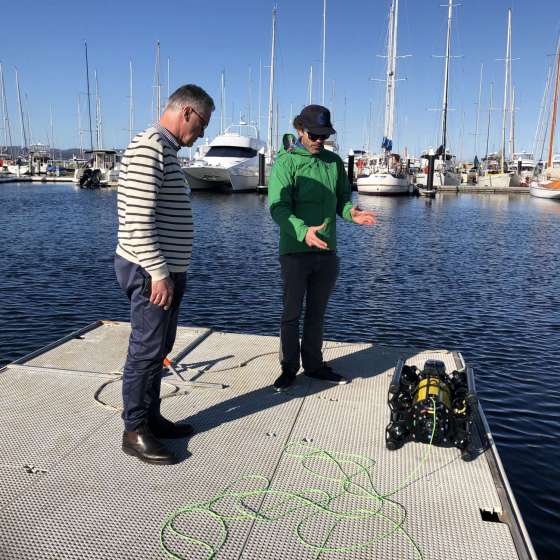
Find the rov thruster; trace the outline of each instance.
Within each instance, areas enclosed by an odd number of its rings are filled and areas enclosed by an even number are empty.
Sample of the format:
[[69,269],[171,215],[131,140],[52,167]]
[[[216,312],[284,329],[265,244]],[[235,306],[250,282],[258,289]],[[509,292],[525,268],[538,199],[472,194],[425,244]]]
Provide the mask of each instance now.
[[478,402],[475,390],[473,369],[469,366],[447,373],[444,362],[437,360],[426,360],[423,369],[405,364],[405,359],[399,358],[389,388],[388,403],[390,411],[390,421],[386,429],[386,447],[390,450],[397,450],[409,441],[428,443],[441,446],[454,446],[460,449],[462,459],[466,461],[473,459],[475,455],[472,444],[473,418],[478,406]]

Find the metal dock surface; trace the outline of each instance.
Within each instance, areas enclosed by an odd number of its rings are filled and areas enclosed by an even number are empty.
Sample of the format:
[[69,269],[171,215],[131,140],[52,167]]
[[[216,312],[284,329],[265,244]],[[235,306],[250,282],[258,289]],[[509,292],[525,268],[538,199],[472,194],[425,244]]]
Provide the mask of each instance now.
[[[234,334],[180,327],[173,352],[181,375],[195,382],[185,385],[172,376],[164,378],[162,412],[173,420],[189,418],[197,433],[191,439],[169,442],[184,460],[173,466],[149,466],[121,452],[120,379],[130,329],[127,323],[99,322],[0,369],[0,559],[5,560],[159,559],[169,557],[197,560],[206,558],[258,560],[345,559],[507,560],[536,558],[481,411],[478,419],[481,453],[473,462],[463,463],[458,450],[410,443],[394,453],[385,449],[385,428],[388,422],[387,392],[394,366],[400,354],[420,366],[431,353],[366,344],[325,342],[325,358],[353,381],[347,386],[329,386],[299,375],[291,392],[278,395],[270,386],[279,373],[277,337]],[[305,498],[340,492],[341,469],[333,463],[293,458],[294,451],[316,447],[338,456],[346,475],[384,496],[377,515],[359,515],[366,502],[353,491],[340,496],[331,506],[339,511],[359,512],[333,528],[332,514],[301,505]],[[222,516],[257,512],[279,520],[239,519],[225,525],[205,509],[212,497],[218,496],[237,480],[229,496],[216,506]],[[197,502],[200,506],[176,517],[174,528],[196,540],[181,539],[167,526],[163,534],[166,545],[175,556],[167,556],[160,544],[160,533],[169,513]],[[348,454],[372,458],[370,478],[350,461]],[[452,368],[454,353],[438,351]],[[297,508],[282,496],[298,494]],[[316,544],[322,551],[303,544],[302,539]],[[269,492],[245,492],[266,487]]]

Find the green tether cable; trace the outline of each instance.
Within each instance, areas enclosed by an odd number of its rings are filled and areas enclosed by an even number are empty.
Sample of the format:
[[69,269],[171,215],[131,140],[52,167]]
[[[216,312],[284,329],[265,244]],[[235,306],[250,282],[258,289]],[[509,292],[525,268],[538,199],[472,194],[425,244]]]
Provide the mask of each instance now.
[[[339,489],[334,493],[312,487],[298,492],[271,489],[271,480],[261,475],[248,475],[241,477],[206,502],[198,502],[179,508],[167,516],[160,531],[160,544],[167,557],[176,560],[187,560],[179,552],[175,552],[169,542],[174,538],[183,543],[200,546],[205,553],[204,560],[213,560],[227,540],[229,534],[228,525],[235,522],[252,521],[266,523],[276,522],[299,510],[306,513],[296,526],[295,532],[301,545],[316,552],[315,560],[330,553],[346,553],[369,547],[399,532],[410,544],[420,560],[424,558],[418,545],[403,526],[407,516],[405,507],[390,498],[406,487],[426,461],[431,450],[436,428],[436,402],[432,399],[433,428],[428,446],[417,466],[396,489],[382,494],[375,488],[372,471],[376,463],[374,459],[362,455],[333,452],[304,443],[292,442],[285,447],[286,456],[299,460],[304,470],[315,477],[336,484]],[[381,533],[364,542],[343,546],[328,544],[340,524],[350,521],[367,521],[374,518],[380,519],[388,526]],[[176,526],[182,517],[189,514],[206,515],[216,522],[220,534],[215,543],[195,537]],[[320,515],[328,517],[326,536],[321,542],[314,542],[312,533],[306,535],[305,526]],[[346,511],[338,511],[336,501],[347,497],[362,498],[366,504]],[[261,507],[257,512],[246,501],[256,497],[280,498],[280,503],[267,507]],[[329,465],[335,468],[336,475],[327,476],[311,466],[311,462]],[[218,511],[219,507],[234,500],[236,513],[225,514]],[[234,489],[238,484],[257,483],[256,489],[239,491]]]

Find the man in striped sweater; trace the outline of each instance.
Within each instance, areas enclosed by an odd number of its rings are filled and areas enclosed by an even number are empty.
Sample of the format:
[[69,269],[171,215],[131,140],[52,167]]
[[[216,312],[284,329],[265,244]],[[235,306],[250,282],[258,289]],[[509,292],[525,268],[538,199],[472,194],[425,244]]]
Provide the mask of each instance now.
[[168,464],[176,463],[176,457],[161,444],[160,438],[187,437],[194,431],[189,424],[174,424],[160,414],[160,391],[163,360],[172,349],[175,340],[179,307],[185,289],[186,271],[191,256],[193,236],[193,225],[189,190],[176,154],[182,146],[190,146],[203,135],[214,109],[214,101],[204,90],[195,85],[185,85],[176,90],[169,99],[159,122],[136,136],[126,150],[122,160],[118,188],[118,208],[119,226],[115,265],[118,282],[127,295],[131,304],[131,333],[123,377],[124,430],[122,444],[123,451],[147,463]]

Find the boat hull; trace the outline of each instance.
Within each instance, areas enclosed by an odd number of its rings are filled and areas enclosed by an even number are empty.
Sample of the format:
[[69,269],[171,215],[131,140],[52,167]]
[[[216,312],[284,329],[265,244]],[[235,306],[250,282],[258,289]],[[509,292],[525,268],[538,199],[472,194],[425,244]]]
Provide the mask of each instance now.
[[245,192],[256,191],[258,184],[258,173],[237,174],[226,169],[199,167],[197,168],[183,168],[189,186],[193,191],[200,190],[211,190],[222,191]]
[[357,181],[357,191],[362,194],[381,195],[404,195],[412,193],[412,185],[407,177],[396,177],[390,174],[384,173],[374,173],[366,177],[360,177]]
[[560,188],[553,188],[549,186],[545,183],[541,184],[537,183],[533,183],[530,187],[530,195],[536,197],[541,198],[552,199],[556,199],[560,200]]
[[514,186],[515,182],[510,174],[490,174],[479,177],[478,182],[479,186],[487,187],[502,188]]
[[[447,186],[459,186],[461,183],[461,176],[460,174],[448,171],[449,172],[444,173],[440,171],[434,171],[433,185],[434,187]],[[427,173],[420,173],[416,175],[417,185],[427,185]]]
[[[256,191],[258,184],[258,158],[252,158],[244,162],[226,167],[225,165],[205,165],[197,164],[182,168],[191,190],[208,190],[242,192],[252,192]],[[269,175],[269,167],[267,164],[266,169],[266,174]]]
[[431,198],[435,197],[436,193],[436,190],[432,188],[433,189],[429,189],[423,186],[419,186],[417,189],[419,195],[424,197]]

